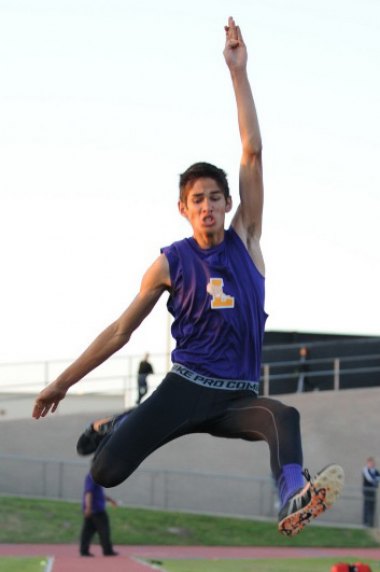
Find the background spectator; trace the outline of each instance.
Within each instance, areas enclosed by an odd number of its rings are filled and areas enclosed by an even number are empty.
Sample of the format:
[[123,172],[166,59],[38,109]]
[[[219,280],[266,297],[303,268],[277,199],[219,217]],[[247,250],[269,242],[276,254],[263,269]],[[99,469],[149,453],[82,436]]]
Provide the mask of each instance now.
[[105,495],[103,488],[94,481],[90,473],[88,473],[85,478],[82,505],[84,517],[82,527],[80,539],[80,552],[81,556],[94,556],[90,551],[90,544],[96,532],[97,533],[101,544],[104,556],[116,556],[118,553],[114,551],[110,535],[110,527],[108,515],[106,511],[106,501],[110,502],[113,506],[117,506],[116,501]]
[[309,351],[306,346],[302,346],[299,350],[299,362],[298,371],[299,375],[297,387],[297,392],[312,391],[317,389],[312,381],[308,375],[309,369],[308,358],[309,360]]
[[137,406],[141,401],[142,397],[148,392],[148,386],[147,379],[148,375],[154,373],[153,368],[151,364],[148,360],[149,360],[149,354],[147,353],[139,364],[137,381],[138,383],[138,398],[136,402]]
[[375,461],[373,457],[369,457],[365,466],[362,471],[363,479],[363,525],[367,527],[375,527],[376,498],[377,490],[380,479],[380,474],[375,465]]

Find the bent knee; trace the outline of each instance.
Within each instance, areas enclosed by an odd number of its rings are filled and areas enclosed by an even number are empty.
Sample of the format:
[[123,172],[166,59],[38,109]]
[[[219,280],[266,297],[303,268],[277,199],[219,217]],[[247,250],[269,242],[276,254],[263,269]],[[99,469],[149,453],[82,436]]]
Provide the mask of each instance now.
[[91,474],[95,482],[103,487],[108,488],[114,487],[120,484],[124,479],[112,468],[112,464],[105,464],[98,456],[93,462],[91,468]]
[[299,426],[300,422],[300,414],[298,410],[294,407],[292,406],[284,406],[284,407],[281,412],[281,416],[282,423],[285,423],[286,425]]
[[292,418],[295,420],[299,421],[300,419],[300,415],[299,410],[292,406],[287,406],[287,414]]

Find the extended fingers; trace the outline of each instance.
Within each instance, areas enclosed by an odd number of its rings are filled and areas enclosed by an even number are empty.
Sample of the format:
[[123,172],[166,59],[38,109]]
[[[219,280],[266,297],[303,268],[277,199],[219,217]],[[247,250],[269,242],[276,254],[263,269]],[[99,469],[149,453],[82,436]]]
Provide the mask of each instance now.
[[44,407],[40,402],[36,401],[33,408],[32,417],[36,419],[39,419],[42,415]]
[[51,413],[54,413],[56,410],[59,404],[59,401],[55,401],[57,402],[54,402],[52,406]]
[[244,45],[244,41],[242,35],[241,30],[239,26],[236,27],[237,33],[237,38],[239,42],[239,44]]
[[35,403],[33,410],[32,415],[33,418],[38,419],[42,417],[44,417],[49,413],[50,409],[52,413],[56,410],[58,406],[58,402],[46,403],[37,400]]
[[228,24],[225,28],[226,36],[226,41],[228,45],[232,48],[234,48],[241,44],[244,44],[241,32],[239,26],[237,26],[233,17],[228,17]]
[[231,28],[236,27],[235,21],[233,17],[231,16],[229,16],[228,19],[228,23],[226,27],[227,28]]
[[225,27],[226,37],[227,40],[238,40],[238,36],[237,29],[234,19],[231,17],[228,18],[228,23]]

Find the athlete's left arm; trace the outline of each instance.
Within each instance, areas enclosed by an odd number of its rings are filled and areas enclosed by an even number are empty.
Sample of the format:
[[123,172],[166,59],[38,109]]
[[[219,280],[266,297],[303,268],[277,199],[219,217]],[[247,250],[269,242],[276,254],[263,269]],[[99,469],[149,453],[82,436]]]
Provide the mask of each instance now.
[[239,128],[242,146],[242,152],[239,177],[239,186],[240,202],[231,224],[246,246],[259,271],[264,275],[265,269],[260,243],[262,228],[263,198],[262,142],[256,110],[251,88],[247,73],[247,50],[240,29],[235,23],[233,18],[229,18],[226,28],[226,43],[224,51],[224,56],[231,75],[237,106]]

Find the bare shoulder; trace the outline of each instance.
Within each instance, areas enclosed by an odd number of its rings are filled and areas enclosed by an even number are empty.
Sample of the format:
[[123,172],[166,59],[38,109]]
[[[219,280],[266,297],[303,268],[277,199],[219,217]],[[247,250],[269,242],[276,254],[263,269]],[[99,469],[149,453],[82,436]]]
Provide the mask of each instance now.
[[142,281],[142,287],[149,288],[153,288],[166,289],[170,288],[171,284],[170,277],[170,272],[168,260],[164,254],[160,254],[151,265],[147,270],[144,275]]

